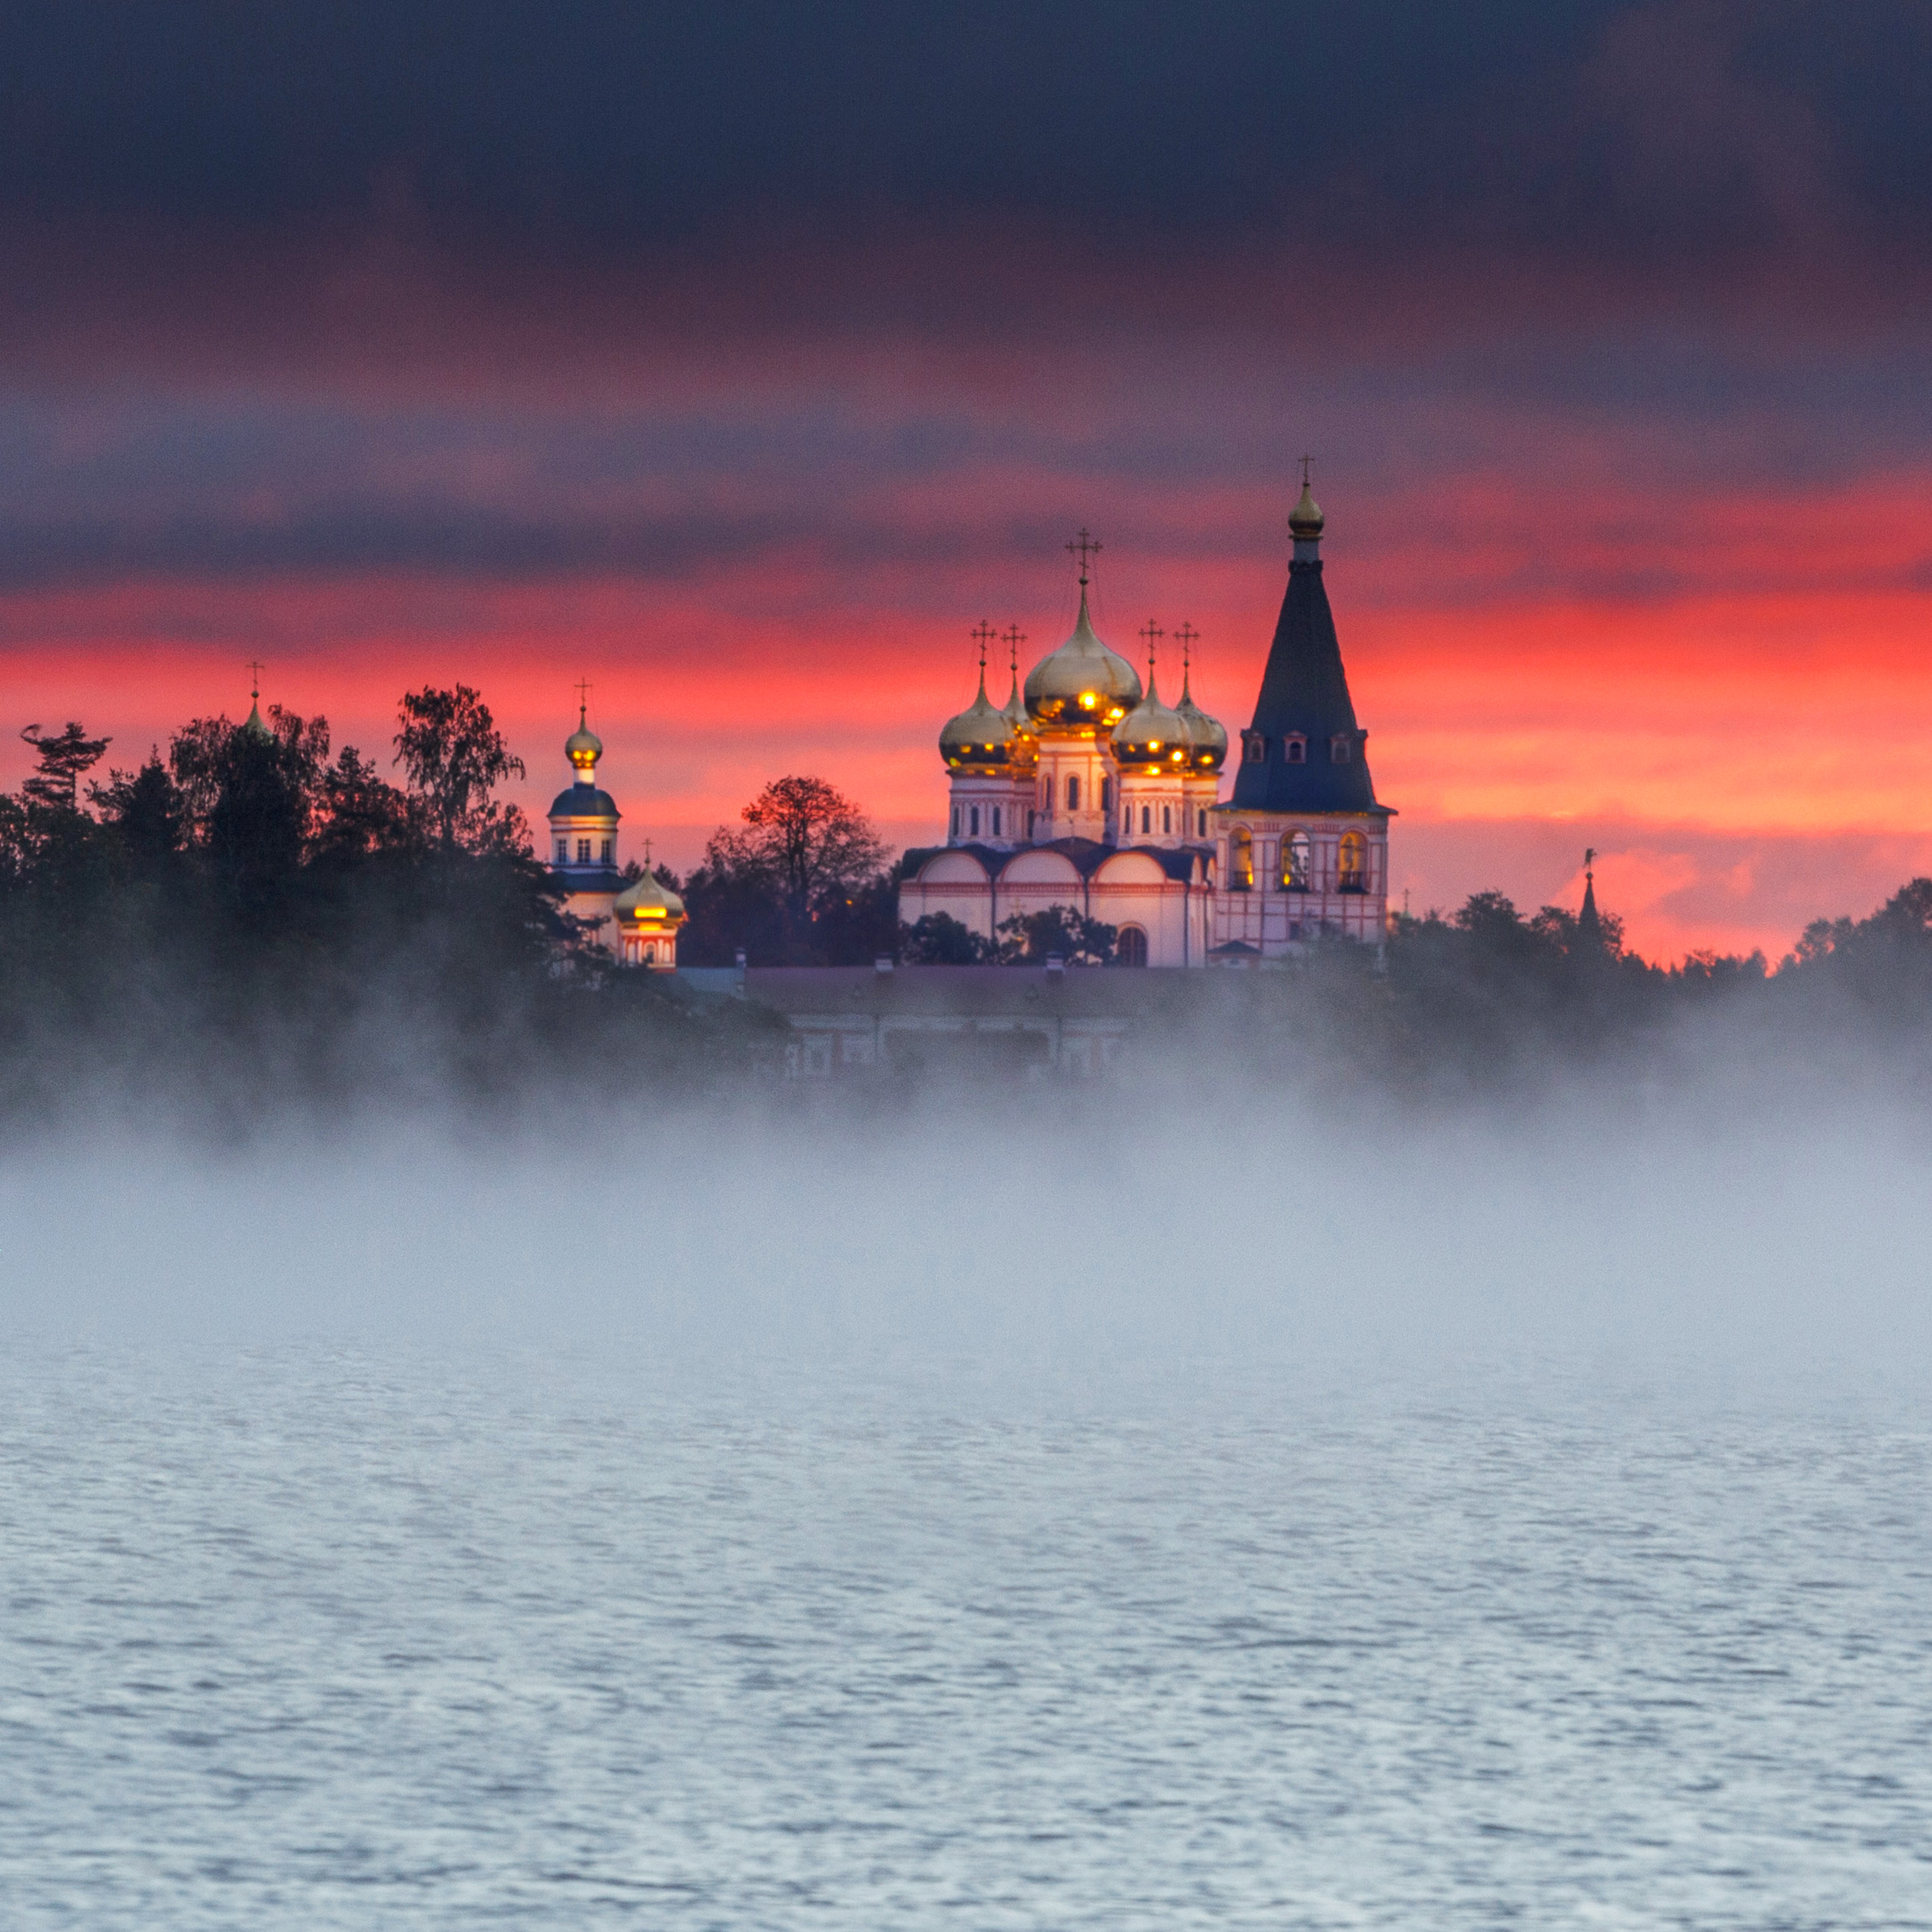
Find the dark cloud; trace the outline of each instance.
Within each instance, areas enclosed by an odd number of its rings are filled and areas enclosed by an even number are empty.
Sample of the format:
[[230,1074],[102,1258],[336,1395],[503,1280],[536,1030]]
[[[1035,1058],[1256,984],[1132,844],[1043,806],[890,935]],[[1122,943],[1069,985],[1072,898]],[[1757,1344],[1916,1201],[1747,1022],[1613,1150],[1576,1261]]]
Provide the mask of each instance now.
[[1314,8],[1244,0],[1181,7],[1145,0],[939,6],[836,0],[684,8],[519,0],[337,0],[326,7],[74,0],[10,9],[0,30],[0,200],[12,217],[260,232],[372,222],[471,244],[612,250],[708,242],[748,227],[851,236],[877,224],[1011,218],[1112,247],[1164,234],[1195,242],[1257,234],[1342,249],[1388,247],[1684,263],[1715,252],[1924,248],[1932,233],[1932,14],[1916,0],[1865,0],[1854,9],[1796,0],[1675,0],[1635,8],[1599,0],[1386,0]]

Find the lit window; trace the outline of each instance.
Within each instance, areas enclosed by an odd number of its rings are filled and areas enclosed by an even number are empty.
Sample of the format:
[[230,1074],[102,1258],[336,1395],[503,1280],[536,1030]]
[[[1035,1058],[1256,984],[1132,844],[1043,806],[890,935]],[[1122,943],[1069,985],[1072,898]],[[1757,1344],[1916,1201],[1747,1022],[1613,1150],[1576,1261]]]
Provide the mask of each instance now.
[[977,837],[979,831],[979,809],[976,806],[969,810],[969,836]]
[[1234,890],[1251,890],[1254,884],[1254,872],[1252,837],[1248,828],[1237,827],[1231,835],[1231,883]]
[[1308,887],[1311,866],[1311,843],[1305,832],[1297,832],[1282,843],[1282,885],[1285,890],[1306,890]]
[[1352,830],[1344,836],[1340,847],[1337,884],[1340,890],[1360,893],[1367,890],[1367,843],[1362,833]]
[[1293,734],[1284,740],[1284,761],[1290,764],[1298,764],[1306,762],[1306,739],[1300,734]]
[[1079,780],[1077,776],[1069,776],[1066,781],[1066,804],[1069,812],[1076,811],[1079,808]]
[[589,863],[591,853],[591,840],[587,838],[580,838],[577,845],[577,862],[581,864]]

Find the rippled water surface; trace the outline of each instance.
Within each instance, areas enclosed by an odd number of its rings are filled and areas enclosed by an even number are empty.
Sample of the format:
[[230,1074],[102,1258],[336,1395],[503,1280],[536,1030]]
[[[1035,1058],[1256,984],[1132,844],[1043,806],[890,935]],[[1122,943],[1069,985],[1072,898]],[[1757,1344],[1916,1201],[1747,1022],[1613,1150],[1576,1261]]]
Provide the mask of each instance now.
[[293,1347],[219,1364],[64,1353],[13,1365],[0,1424],[0,1919],[10,1927],[1039,1926],[1932,1926],[1932,1454],[1915,1419],[1677,1412],[1639,1403],[1354,1404],[1268,1399],[1016,1410],[853,1393],[681,1402],[499,1360],[457,1370]]

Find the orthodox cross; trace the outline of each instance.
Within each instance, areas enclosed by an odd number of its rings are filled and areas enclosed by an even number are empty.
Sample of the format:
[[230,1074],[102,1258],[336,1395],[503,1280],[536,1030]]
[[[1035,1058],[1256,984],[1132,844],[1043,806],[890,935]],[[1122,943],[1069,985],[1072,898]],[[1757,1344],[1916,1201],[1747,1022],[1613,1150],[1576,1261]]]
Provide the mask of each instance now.
[[1586,848],[1586,879],[1594,877],[1592,870],[1596,853],[1594,848]]
[[1146,644],[1150,671],[1150,682],[1153,675],[1157,641],[1165,635],[1164,629],[1150,618],[1146,625],[1140,628],[1138,634]]
[[996,638],[999,634],[995,628],[983,618],[970,634],[979,646],[979,666],[983,677],[987,659],[987,647],[989,641]]
[[575,688],[578,690],[580,698],[580,727],[583,722],[587,710],[587,696],[588,690],[593,687],[588,681],[580,680]]
[[1312,456],[1305,453],[1300,459],[1302,467],[1304,486],[1305,490],[1311,486],[1311,478]]
[[1027,641],[1026,634],[1019,631],[1016,623],[1009,626],[1003,640],[1009,644],[1011,667],[1016,678],[1017,655],[1019,645]]
[[1192,642],[1198,638],[1199,633],[1191,623],[1184,621],[1174,634],[1182,645],[1184,670],[1191,666],[1191,648]]
[[247,667],[250,670],[252,682],[251,698],[258,703],[259,698],[259,678],[260,671],[266,667],[260,661],[250,660]]
[[1077,539],[1064,546],[1068,552],[1078,556],[1079,565],[1079,582],[1083,589],[1089,583],[1090,557],[1099,554],[1102,547],[1099,540],[1092,538],[1083,526],[1078,533]]

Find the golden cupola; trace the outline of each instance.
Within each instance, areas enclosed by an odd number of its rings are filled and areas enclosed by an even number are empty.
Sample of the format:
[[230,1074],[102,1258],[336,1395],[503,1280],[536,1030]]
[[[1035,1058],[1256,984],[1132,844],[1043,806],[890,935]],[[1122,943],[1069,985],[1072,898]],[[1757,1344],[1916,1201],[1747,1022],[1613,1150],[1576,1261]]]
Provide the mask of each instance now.
[[1200,709],[1191,696],[1191,676],[1185,674],[1182,697],[1175,709],[1187,731],[1190,749],[1188,763],[1190,770],[1204,773],[1219,773],[1224,761],[1230,743],[1225,727]]
[[1014,761],[1015,727],[1006,713],[992,704],[986,691],[983,661],[976,699],[968,708],[947,721],[939,736],[939,748],[948,769],[953,772],[983,771],[990,774],[1006,771]]
[[588,729],[585,721],[587,707],[581,704],[579,726],[566,741],[565,747],[568,759],[578,775],[578,783],[593,784],[595,770],[604,749],[600,739]]
[[1176,710],[1166,705],[1159,698],[1153,668],[1151,664],[1147,691],[1142,701],[1115,725],[1111,735],[1111,747],[1115,761],[1124,771],[1149,774],[1162,770],[1181,773],[1189,768],[1192,744],[1187,724]]
[[1073,632],[1064,643],[1034,667],[1024,683],[1025,704],[1036,732],[1043,735],[1092,737],[1108,734],[1141,702],[1143,689],[1132,664],[1106,646],[1092,629],[1084,578],[1078,617]]

